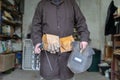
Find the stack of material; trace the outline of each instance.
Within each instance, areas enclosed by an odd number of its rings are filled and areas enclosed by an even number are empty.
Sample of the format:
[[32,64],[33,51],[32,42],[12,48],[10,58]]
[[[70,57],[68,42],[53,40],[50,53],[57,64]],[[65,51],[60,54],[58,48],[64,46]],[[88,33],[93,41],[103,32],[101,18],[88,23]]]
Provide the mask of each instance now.
[[114,18],[119,18],[120,16],[120,8],[118,8],[114,14]]
[[117,8],[117,9],[113,15],[114,15],[115,23],[116,30],[116,34],[120,34],[120,8]]
[[116,49],[114,52],[114,54],[116,54],[120,55],[120,49]]

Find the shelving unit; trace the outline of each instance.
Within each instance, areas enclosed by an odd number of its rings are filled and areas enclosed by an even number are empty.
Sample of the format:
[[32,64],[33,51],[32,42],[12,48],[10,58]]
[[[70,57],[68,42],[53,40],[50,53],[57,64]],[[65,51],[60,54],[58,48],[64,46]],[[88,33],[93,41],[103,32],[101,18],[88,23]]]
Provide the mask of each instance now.
[[112,61],[111,70],[112,68],[111,73],[111,80],[120,80],[120,68],[119,70],[120,63],[119,65],[120,59],[120,34],[115,34],[117,35],[113,35],[113,52],[114,50],[112,57]]
[[[20,44],[21,50],[17,50],[13,48],[13,47],[13,43],[17,43],[18,41],[21,42],[21,44],[22,44],[22,17],[23,14],[18,11],[17,8],[19,6],[14,6],[16,5],[11,3],[7,0],[0,0],[0,9],[1,7],[0,12],[1,12],[0,19],[1,20],[0,23],[1,27],[0,25],[1,29],[0,27],[0,50],[3,50],[1,51],[0,52],[0,72],[3,72],[10,69],[15,67],[15,56],[16,54],[14,53],[21,52],[22,52],[22,46],[22,45],[21,46]],[[20,33],[16,33],[16,32],[18,29]],[[16,46],[14,46],[14,47],[18,47]]]
[[120,61],[120,53],[118,54],[113,54],[113,58],[111,68],[112,69],[111,74],[111,80],[120,80],[120,71],[118,67],[119,67],[118,61],[119,63]]
[[114,35],[113,36],[114,39],[113,40],[113,46],[114,50],[118,47],[120,47],[120,34],[116,34]]

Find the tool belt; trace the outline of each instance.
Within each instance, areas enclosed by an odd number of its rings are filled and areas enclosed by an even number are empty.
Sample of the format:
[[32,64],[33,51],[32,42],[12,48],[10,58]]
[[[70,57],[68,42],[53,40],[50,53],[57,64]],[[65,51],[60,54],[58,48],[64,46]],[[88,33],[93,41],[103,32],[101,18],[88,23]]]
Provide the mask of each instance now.
[[72,35],[66,37],[58,38],[60,37],[55,35],[49,34],[44,34],[42,38],[43,45],[43,49],[51,53],[61,52],[62,53],[67,52],[72,50],[72,43],[74,40],[74,39]]

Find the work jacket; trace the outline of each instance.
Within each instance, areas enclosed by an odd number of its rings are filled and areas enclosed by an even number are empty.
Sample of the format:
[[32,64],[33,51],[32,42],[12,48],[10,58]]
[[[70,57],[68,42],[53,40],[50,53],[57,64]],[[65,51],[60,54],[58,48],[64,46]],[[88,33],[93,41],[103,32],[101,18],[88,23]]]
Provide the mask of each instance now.
[[60,0],[62,1],[58,4],[55,3],[54,0],[42,0],[38,5],[33,18],[32,25],[32,37],[34,45],[38,43],[42,42],[41,39],[42,35],[46,33],[51,34],[58,35],[59,37],[63,37],[68,36],[73,34],[73,29],[76,25],[78,32],[79,36],[80,34],[81,41],[88,41],[89,36],[89,32],[86,24],[86,21],[83,15],[78,6],[74,1],[75,0]]
[[[85,19],[83,15],[78,6],[74,0],[60,0],[60,2],[59,3],[55,3],[54,0],[42,0],[38,5],[36,9],[35,14],[33,18],[32,25],[32,40],[34,44],[35,45],[42,42],[42,35],[48,33],[46,34],[51,34],[59,36],[60,38],[68,36],[73,34],[74,26],[76,26],[78,31],[79,36],[80,34],[81,41],[88,41],[89,36],[89,32],[86,24]],[[55,78],[60,78],[62,80],[67,79],[73,77],[73,74],[67,66],[67,62],[70,54],[70,52],[60,53],[55,54],[51,54],[48,52],[43,51],[41,52],[40,61],[40,65],[41,63],[40,70],[40,75],[48,80]],[[48,62],[48,58],[49,56],[49,60],[51,64],[51,66],[53,70],[51,70],[49,65]],[[47,58],[46,54],[45,56],[46,53],[48,56]]]

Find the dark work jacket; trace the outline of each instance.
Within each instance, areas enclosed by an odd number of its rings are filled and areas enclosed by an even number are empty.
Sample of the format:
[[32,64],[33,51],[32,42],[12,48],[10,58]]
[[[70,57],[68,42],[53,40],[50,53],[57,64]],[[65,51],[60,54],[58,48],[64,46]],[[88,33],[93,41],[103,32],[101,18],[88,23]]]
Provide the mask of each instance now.
[[117,9],[118,8],[114,5],[114,1],[112,1],[109,6],[107,13],[107,15],[105,27],[105,35],[114,34],[116,33],[115,22],[113,14],[114,14],[114,13]]
[[[84,41],[88,41],[89,36],[89,32],[86,24],[85,19],[77,4],[76,4],[74,0],[59,0],[61,1],[57,3],[52,0],[42,0],[38,5],[36,9],[35,14],[33,18],[32,27],[32,40],[35,46],[38,43],[42,42],[41,39],[43,34],[47,33],[50,34],[58,35],[59,37],[63,37],[68,36],[73,34],[73,30],[75,24],[78,30],[78,34],[81,35],[81,40]],[[58,78],[62,79],[60,80],[65,80],[69,78],[73,77],[73,74],[67,66],[68,59],[71,52],[62,53],[52,54],[51,54],[48,52],[45,53],[44,51],[41,52],[40,61],[40,75],[48,80]],[[51,71],[47,60],[47,56],[44,54],[48,54],[49,59],[53,70]]]
[[81,41],[88,41],[89,36],[89,32],[87,27],[85,19],[77,4],[74,0],[61,0],[59,4],[57,4],[53,1],[55,0],[42,0],[38,5],[35,12],[32,23],[32,39],[35,46],[38,43],[42,42],[41,39],[42,35],[46,33],[51,34],[58,35],[59,37],[63,37],[68,36],[73,34],[73,29],[75,24],[78,28],[76,29],[78,29],[78,33],[81,37]]

